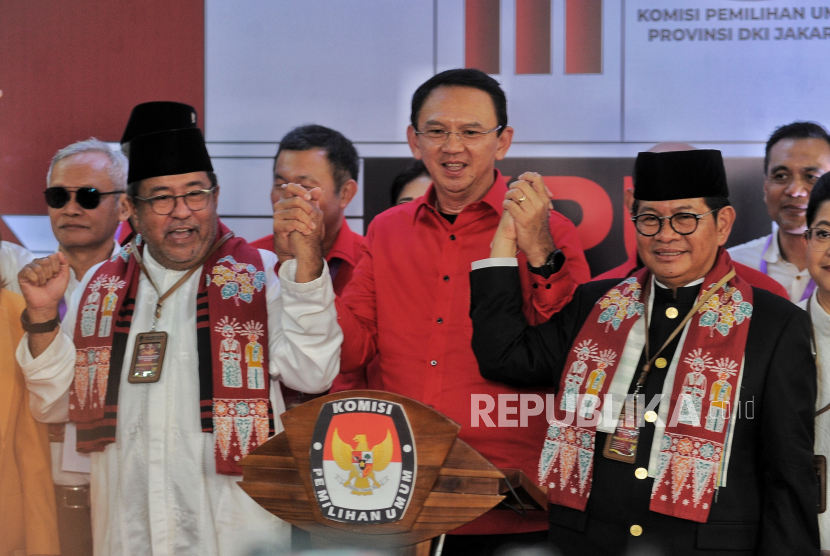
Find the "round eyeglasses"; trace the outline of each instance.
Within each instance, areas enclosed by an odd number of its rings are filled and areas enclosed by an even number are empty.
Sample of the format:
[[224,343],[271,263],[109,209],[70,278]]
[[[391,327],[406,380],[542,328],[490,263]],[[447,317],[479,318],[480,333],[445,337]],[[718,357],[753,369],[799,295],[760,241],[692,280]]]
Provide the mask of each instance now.
[[808,247],[812,250],[821,252],[826,251],[830,248],[830,230],[823,228],[809,228],[804,232],[804,236],[807,242]]
[[681,235],[688,235],[694,233],[697,228],[699,219],[707,215],[715,212],[719,209],[714,209],[702,214],[682,212],[669,216],[659,216],[652,214],[641,214],[631,218],[639,234],[649,237],[657,235],[660,231],[665,220],[668,220],[672,230]]
[[85,187],[69,189],[61,186],[48,187],[44,192],[46,202],[49,207],[55,209],[62,209],[70,200],[73,193],[75,195],[75,199],[79,206],[86,210],[91,210],[97,208],[101,201],[101,197],[105,195],[115,195],[123,193],[125,191],[119,191],[101,192],[94,188]]
[[178,198],[182,198],[187,208],[194,212],[205,209],[214,190],[212,186],[210,189],[203,189],[193,190],[181,195],[159,195],[147,198],[137,196],[133,197],[136,200],[147,202],[155,214],[162,216],[170,215],[175,209]]
[[414,131],[415,134],[424,137],[434,144],[443,144],[447,142],[451,134],[457,135],[462,142],[466,144],[474,143],[479,141],[489,134],[502,129],[503,126],[500,125],[495,128],[488,131],[481,131],[469,129],[458,131],[451,131],[435,128],[422,131]]

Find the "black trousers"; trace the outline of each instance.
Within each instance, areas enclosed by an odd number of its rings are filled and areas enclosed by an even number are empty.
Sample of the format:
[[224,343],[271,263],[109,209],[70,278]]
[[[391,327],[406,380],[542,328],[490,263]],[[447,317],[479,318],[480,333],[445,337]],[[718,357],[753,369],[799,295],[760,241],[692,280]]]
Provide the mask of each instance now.
[[[539,531],[526,533],[486,535],[446,535],[441,556],[505,556],[532,553],[527,550],[533,548],[532,555],[537,556],[557,554],[548,542],[548,531]],[[438,541],[437,537],[433,542],[432,552],[434,555]]]

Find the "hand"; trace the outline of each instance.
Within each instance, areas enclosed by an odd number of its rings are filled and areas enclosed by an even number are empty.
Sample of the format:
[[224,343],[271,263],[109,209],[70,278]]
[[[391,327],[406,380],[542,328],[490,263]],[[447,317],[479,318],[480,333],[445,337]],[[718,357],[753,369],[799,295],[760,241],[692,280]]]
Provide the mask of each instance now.
[[312,216],[316,201],[320,198],[322,191],[318,188],[308,190],[297,184],[286,184],[280,187],[283,189],[281,199],[273,205],[273,223],[275,252],[280,262],[295,258],[289,237],[291,233],[298,232],[303,235],[310,235],[317,225]]
[[545,263],[548,257],[556,248],[551,235],[549,225],[549,213],[552,209],[551,194],[545,185],[541,175],[534,172],[526,172],[519,176],[519,180],[511,184],[509,190],[505,196],[504,207],[511,215],[515,221],[517,245],[526,255],[531,266],[540,267]]
[[[298,230],[290,233],[288,237],[291,251],[297,261],[295,280],[298,283],[305,283],[319,278],[322,274],[324,268],[323,247],[323,242],[325,235],[325,225],[322,211],[315,200],[312,205],[313,209],[309,216],[313,227],[307,235]],[[320,191],[319,187],[312,191]]]
[[37,258],[22,268],[18,275],[19,284],[26,303],[28,315],[31,322],[43,322],[53,319],[58,313],[58,306],[66,290],[70,275],[68,262],[63,253],[58,252],[43,258]]
[[323,257],[322,246],[325,235],[324,215],[319,207],[319,200],[323,193],[319,187],[308,190],[297,184],[288,184],[283,187],[282,197],[274,206],[274,236],[275,248],[280,262],[293,258],[297,258],[296,282],[303,283],[319,278],[323,270]]
[[[503,214],[491,244],[491,249],[490,258],[511,258],[516,256],[517,246],[516,226],[513,217],[508,210],[504,210]],[[513,201],[504,201],[506,203]]]

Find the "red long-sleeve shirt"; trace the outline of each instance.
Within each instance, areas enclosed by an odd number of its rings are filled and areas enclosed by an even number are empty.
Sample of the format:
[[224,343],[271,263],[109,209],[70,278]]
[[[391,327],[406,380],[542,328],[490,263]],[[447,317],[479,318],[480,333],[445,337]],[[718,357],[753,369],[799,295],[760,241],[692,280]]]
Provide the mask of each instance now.
[[[497,171],[494,185],[483,199],[466,207],[452,224],[436,211],[433,185],[421,200],[391,208],[375,218],[368,231],[362,257],[338,302],[338,319],[345,336],[341,354],[341,374],[363,368],[378,354],[382,389],[413,398],[434,408],[463,426],[459,436],[499,468],[521,468],[535,481],[539,456],[547,425],[544,413],[529,418],[527,428],[471,426],[471,394],[491,395],[498,405],[498,394],[536,393],[544,398],[544,389],[517,389],[482,379],[471,347],[472,325],[469,316],[471,262],[489,257],[491,242],[503,211],[502,203],[508,186]],[[555,246],[563,251],[567,261],[562,269],[548,279],[528,272],[524,255],[518,257],[525,302],[525,312],[532,324],[546,320],[569,300],[575,287],[591,278],[574,224],[554,211],[549,218]],[[533,512],[534,518],[523,518],[509,511],[490,512],[455,532],[470,534],[494,534],[536,531],[548,528],[546,512]],[[518,397],[507,405],[518,408]],[[489,416],[498,424],[496,410]],[[514,413],[506,418],[519,419]]]

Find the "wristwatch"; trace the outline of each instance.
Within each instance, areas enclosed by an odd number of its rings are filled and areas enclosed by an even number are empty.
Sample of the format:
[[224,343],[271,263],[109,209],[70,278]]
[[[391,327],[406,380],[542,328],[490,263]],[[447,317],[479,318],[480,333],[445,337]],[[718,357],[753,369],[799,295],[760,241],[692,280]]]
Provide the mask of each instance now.
[[37,323],[30,322],[27,310],[25,308],[21,315],[21,322],[23,330],[29,333],[46,333],[54,331],[60,323],[59,315],[57,315],[52,319],[48,321]]
[[561,250],[557,249],[550,253],[543,265],[539,267],[532,267],[529,262],[527,264],[529,272],[540,276],[545,279],[549,278],[560,270],[564,264],[566,259]]

